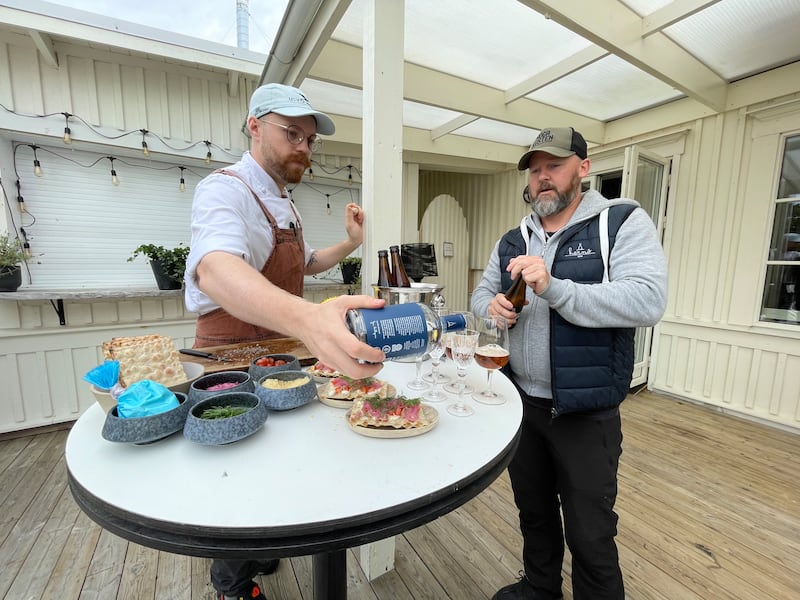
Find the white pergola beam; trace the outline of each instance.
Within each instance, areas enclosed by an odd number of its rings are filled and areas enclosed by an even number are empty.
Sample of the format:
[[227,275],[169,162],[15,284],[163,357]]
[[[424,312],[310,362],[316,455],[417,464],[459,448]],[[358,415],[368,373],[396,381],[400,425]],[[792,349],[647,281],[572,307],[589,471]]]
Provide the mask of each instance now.
[[576,71],[595,62],[608,55],[608,51],[595,45],[591,45],[577,53],[542,71],[536,75],[507,90],[505,94],[506,104],[519,99]]
[[642,18],[642,36],[645,37],[660,32],[664,29],[702,10],[719,2],[721,0],[673,0],[672,2]]
[[[504,91],[411,63],[404,63],[404,89],[405,99],[466,114],[535,129],[548,125],[555,126],[572,126],[581,131],[587,140],[600,141],[604,138],[605,124],[601,121],[549,105],[522,98],[506,104]],[[363,89],[361,73],[357,66],[362,65],[362,52],[360,48],[336,41],[330,40],[309,73],[312,78],[357,89]]]
[[57,54],[50,36],[42,33],[38,31],[29,29],[28,33],[37,49],[43,58],[46,64],[51,67],[58,68],[58,63]]
[[431,131],[431,140],[435,140],[448,134],[464,126],[477,120],[478,117],[471,115],[463,114],[436,128]]
[[724,112],[728,84],[712,70],[662,33],[655,33],[645,38],[641,36],[642,18],[618,0],[594,0],[587,2],[580,0],[517,0],[606,50],[717,112]]

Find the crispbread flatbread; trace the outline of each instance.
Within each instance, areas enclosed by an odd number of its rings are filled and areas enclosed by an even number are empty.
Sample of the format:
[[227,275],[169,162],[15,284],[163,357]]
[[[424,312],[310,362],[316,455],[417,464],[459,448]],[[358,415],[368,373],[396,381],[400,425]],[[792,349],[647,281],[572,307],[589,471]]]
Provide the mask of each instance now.
[[186,376],[177,349],[171,337],[155,334],[141,336],[113,338],[102,343],[103,354],[107,359],[119,361],[120,365],[119,382],[124,388],[144,379],[149,379],[165,386],[169,386],[185,382]]
[[371,398],[358,398],[353,401],[353,406],[348,417],[351,425],[363,427],[405,429],[421,428],[430,425],[430,421],[418,399],[408,399],[402,396],[381,399]]
[[357,386],[354,390],[352,387],[344,385],[340,388],[335,384],[344,382],[340,377],[333,380],[320,386],[319,391],[320,396],[326,398],[342,400],[351,400],[371,396],[377,396],[383,398],[390,397],[396,393],[396,389],[392,384],[373,378],[368,378],[354,381],[357,383],[362,384],[367,381],[374,385],[377,389],[367,390]]

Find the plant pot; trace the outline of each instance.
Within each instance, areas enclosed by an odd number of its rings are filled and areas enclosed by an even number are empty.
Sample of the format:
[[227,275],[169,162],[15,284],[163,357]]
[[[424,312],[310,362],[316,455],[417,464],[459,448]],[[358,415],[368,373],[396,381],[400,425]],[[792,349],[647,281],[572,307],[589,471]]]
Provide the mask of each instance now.
[[22,282],[21,271],[21,267],[18,265],[7,267],[0,268],[0,292],[16,292]]
[[344,264],[340,266],[344,285],[345,284],[355,284],[360,274],[360,265],[356,264]]
[[150,265],[157,283],[158,290],[174,290],[181,289],[183,283],[182,280],[177,280],[173,279],[166,274],[161,261],[155,260],[150,260]]

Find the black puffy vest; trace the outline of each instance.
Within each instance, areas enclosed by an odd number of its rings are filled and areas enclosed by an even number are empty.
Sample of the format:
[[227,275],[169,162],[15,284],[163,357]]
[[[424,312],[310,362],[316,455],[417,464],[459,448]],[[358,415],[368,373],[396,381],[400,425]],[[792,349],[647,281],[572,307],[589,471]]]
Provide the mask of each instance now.
[[[629,392],[634,362],[634,328],[586,328],[575,325],[564,319],[555,309],[550,309],[550,340],[551,378],[554,416],[570,413],[608,409],[618,406]],[[599,217],[595,217],[569,227],[560,237],[551,271],[551,276],[584,284],[601,283],[603,276],[603,263],[600,251]],[[510,274],[505,270],[511,258],[525,253],[525,244],[518,227],[504,234],[498,247],[502,289],[507,289],[511,283]],[[635,207],[625,204],[611,207],[608,220],[609,252],[613,248],[617,231]]]

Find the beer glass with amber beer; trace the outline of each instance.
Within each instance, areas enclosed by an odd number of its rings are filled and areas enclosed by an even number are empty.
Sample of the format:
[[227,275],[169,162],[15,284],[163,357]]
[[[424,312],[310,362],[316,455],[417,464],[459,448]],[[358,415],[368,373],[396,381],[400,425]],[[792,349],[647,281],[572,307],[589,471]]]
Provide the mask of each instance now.
[[505,397],[492,389],[492,378],[493,372],[505,366],[509,360],[509,350],[508,327],[506,319],[500,315],[476,318],[476,328],[479,334],[478,345],[475,351],[474,360],[477,364],[487,370],[487,387],[482,391],[473,393],[473,398],[480,403],[497,405],[506,402]]

